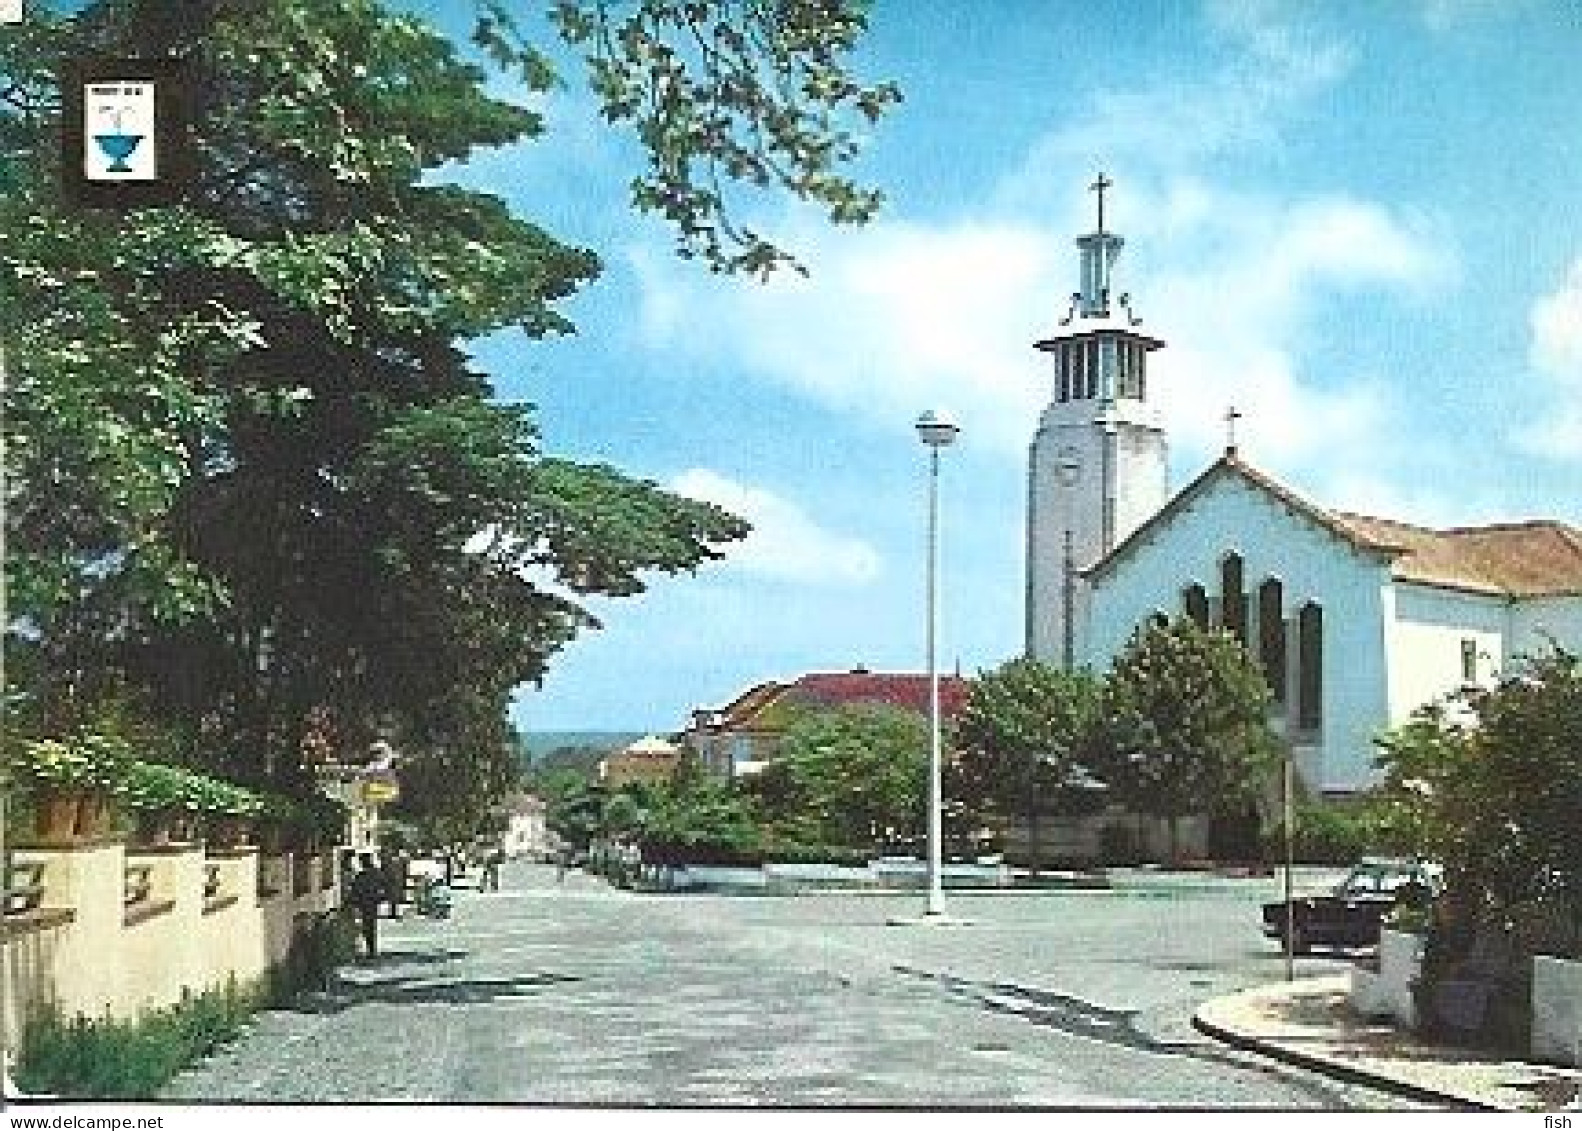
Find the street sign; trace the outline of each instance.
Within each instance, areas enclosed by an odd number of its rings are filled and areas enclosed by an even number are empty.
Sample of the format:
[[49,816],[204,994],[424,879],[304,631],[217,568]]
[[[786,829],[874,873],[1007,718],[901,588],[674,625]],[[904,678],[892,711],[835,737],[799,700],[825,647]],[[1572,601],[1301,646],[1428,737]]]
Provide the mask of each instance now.
[[189,178],[189,125],[187,65],[176,59],[93,59],[69,63],[63,80],[62,173],[66,195],[79,205],[128,209],[171,203],[179,197]]
[[400,795],[399,786],[393,781],[376,779],[365,781],[362,785],[362,797],[365,804],[372,805],[380,805],[390,803],[399,799]]

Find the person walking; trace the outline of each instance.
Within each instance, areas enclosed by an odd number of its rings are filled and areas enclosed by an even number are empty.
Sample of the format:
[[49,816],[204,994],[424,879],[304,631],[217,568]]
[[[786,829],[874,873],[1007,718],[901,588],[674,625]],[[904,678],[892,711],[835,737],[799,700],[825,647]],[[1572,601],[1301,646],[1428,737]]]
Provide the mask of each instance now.
[[359,869],[352,878],[349,889],[349,903],[357,915],[366,956],[373,957],[377,955],[377,929],[379,908],[385,897],[385,879],[372,853],[364,852],[359,855]]
[[500,870],[505,858],[504,851],[497,846],[487,852],[483,862],[480,890],[493,891],[499,891],[500,875]]

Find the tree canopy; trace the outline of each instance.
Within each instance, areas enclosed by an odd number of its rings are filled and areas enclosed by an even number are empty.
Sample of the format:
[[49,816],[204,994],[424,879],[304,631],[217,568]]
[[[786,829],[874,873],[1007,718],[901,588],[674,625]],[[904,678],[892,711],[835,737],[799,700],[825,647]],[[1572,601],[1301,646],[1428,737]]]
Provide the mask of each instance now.
[[967,701],[954,727],[958,757],[952,763],[951,782],[959,793],[1003,815],[1024,813],[1032,839],[1032,860],[1036,868],[1039,856],[1036,840],[1040,817],[1044,811],[1074,812],[1092,803],[1096,796],[1088,756],[1099,705],[1100,683],[1087,671],[1068,672],[1031,657],[1018,657],[976,677],[970,685]]
[[1206,631],[1184,616],[1168,623],[1150,622],[1141,627],[1114,662],[1104,685],[1100,730],[1094,745],[1094,768],[1120,799],[1139,811],[1167,819],[1174,842],[1177,820],[1185,814],[1227,812],[1254,799],[1279,755],[1277,742],[1267,723],[1269,692],[1263,676],[1235,638],[1222,631]]
[[1496,910],[1542,901],[1570,902],[1573,915],[1582,915],[1582,722],[1582,660],[1560,648],[1520,662],[1491,689],[1464,692],[1420,710],[1411,721],[1380,739],[1385,780],[1379,791],[1388,804],[1398,848],[1442,861],[1451,883]]
[[[488,73],[422,20],[364,0],[244,0],[176,6],[102,0],[67,18],[37,12],[0,35],[0,145],[10,157],[0,209],[0,334],[8,375],[5,397],[8,649],[28,726],[46,729],[111,697],[135,700],[233,772],[258,779],[298,776],[310,738],[346,755],[381,734],[431,764],[410,773],[484,796],[501,790],[515,749],[503,719],[514,687],[543,678],[553,654],[595,622],[581,595],[639,595],[653,574],[690,572],[747,531],[732,515],[605,467],[545,454],[530,408],[500,404],[461,348],[468,339],[512,326],[535,338],[574,329],[556,305],[599,274],[596,254],[566,245],[492,196],[443,182],[442,168],[479,150],[537,138],[539,116],[490,92]],[[724,175],[837,204],[855,186],[828,177],[853,144],[831,115],[848,103],[876,114],[892,97],[851,83],[835,60],[863,26],[857,4],[642,3],[559,3],[554,13],[563,36],[588,52],[609,120],[635,123],[656,163],[637,202],[675,223],[683,248],[721,269],[769,270],[785,255],[733,223],[723,195],[709,187],[666,205],[667,195]],[[59,64],[74,57],[137,52],[186,57],[195,89],[196,182],[177,206],[122,214],[71,208],[58,189]],[[481,3],[474,43],[542,88],[551,78],[499,3]],[[711,48],[694,56],[666,42],[706,31]],[[869,207],[852,204],[836,220],[863,219]]]
[[880,849],[918,840],[925,827],[928,734],[926,719],[912,711],[865,704],[803,713],[787,727],[774,759],[748,782],[769,830],[779,839],[800,844]]

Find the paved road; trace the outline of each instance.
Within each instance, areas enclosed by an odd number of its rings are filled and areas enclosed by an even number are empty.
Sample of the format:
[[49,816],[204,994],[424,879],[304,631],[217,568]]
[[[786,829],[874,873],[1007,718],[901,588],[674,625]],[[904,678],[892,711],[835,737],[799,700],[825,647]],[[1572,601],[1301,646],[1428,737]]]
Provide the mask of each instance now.
[[[558,886],[551,868],[516,863],[499,893],[461,893],[453,920],[388,923],[383,958],[347,968],[336,991],[297,1010],[267,1012],[242,1040],[172,1083],[167,1098],[355,1102],[390,1099],[565,1104],[994,1107],[1248,1107],[1389,1110],[1412,1106],[1391,1097],[1235,1052],[1192,1031],[1189,1016],[1201,1000],[1281,977],[1281,959],[1256,933],[1256,903],[1273,889],[1259,882],[1210,882],[1127,893],[951,894],[950,911],[974,921],[963,927],[890,927],[888,918],[921,910],[920,894],[759,897],[633,895],[576,873]],[[1309,973],[1335,964],[1311,958]]]

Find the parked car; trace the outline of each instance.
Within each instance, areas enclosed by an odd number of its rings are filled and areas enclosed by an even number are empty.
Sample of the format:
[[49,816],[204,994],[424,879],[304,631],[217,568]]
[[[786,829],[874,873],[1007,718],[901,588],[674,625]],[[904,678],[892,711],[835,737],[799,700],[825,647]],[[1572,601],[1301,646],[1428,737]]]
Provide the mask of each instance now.
[[[1443,872],[1435,865],[1419,860],[1366,858],[1354,866],[1346,877],[1328,893],[1294,897],[1290,917],[1293,953],[1307,953],[1317,946],[1338,948],[1374,946],[1378,944],[1383,916],[1403,901],[1430,900],[1440,892]],[[1285,900],[1265,903],[1262,908],[1263,933],[1285,945],[1288,918]]]

